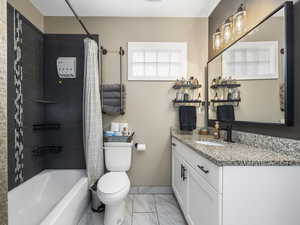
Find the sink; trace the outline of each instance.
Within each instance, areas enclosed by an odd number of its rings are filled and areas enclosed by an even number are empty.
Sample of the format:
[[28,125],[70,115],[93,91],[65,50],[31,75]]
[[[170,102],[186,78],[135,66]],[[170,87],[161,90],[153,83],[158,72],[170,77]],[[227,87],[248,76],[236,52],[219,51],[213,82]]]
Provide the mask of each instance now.
[[195,141],[195,143],[200,144],[211,146],[219,146],[220,147],[225,145],[219,143],[207,141]]

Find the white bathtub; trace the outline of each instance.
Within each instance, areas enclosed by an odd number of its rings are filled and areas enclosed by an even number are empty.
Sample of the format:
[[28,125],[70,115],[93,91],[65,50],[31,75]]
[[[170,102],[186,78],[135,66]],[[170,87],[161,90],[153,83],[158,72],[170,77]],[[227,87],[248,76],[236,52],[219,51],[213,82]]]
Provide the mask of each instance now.
[[80,219],[89,202],[88,180],[86,176],[85,170],[45,170],[24,183],[12,190],[8,192],[8,211],[9,225],[76,225]]

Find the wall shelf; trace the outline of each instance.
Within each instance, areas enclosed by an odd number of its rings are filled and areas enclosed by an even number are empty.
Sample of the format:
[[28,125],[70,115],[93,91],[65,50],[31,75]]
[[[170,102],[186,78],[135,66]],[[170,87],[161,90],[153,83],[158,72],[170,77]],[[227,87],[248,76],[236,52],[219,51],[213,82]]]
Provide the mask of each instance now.
[[199,84],[199,85],[186,84],[180,85],[175,85],[177,84],[173,85],[173,89],[180,89],[185,88],[194,89],[198,89],[202,87],[203,86]]
[[35,99],[34,101],[41,104],[56,104],[57,102],[45,99]]
[[33,130],[37,131],[50,130],[59,130],[61,128],[61,124],[57,123],[45,123],[43,124],[33,124]]
[[215,84],[217,85],[212,85],[211,87],[212,89],[225,88],[230,88],[228,89],[233,88],[237,88],[241,86],[241,84]]
[[178,100],[174,99],[173,102],[174,106],[195,106],[200,107],[202,105],[202,101],[200,100],[188,100],[190,101]]
[[237,103],[237,106],[239,106],[239,104],[241,101],[241,99],[234,99],[230,100],[211,100],[211,101],[213,105],[213,106],[217,103]]
[[38,147],[32,151],[33,155],[38,156],[42,156],[49,153],[53,154],[57,154],[61,152],[63,148],[62,146],[40,146],[42,147]]

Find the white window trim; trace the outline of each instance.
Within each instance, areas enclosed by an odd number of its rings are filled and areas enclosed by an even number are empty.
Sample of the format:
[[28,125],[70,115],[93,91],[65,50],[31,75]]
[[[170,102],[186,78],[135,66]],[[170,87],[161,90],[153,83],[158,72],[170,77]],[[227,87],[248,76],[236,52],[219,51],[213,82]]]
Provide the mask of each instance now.
[[[273,59],[271,62],[275,69],[274,73],[261,75],[262,76],[255,76],[247,75],[238,76],[232,75],[233,80],[234,79],[241,80],[260,80],[277,79],[279,78],[278,65],[278,41],[260,41],[256,42],[239,42],[238,45],[232,47],[231,49],[242,47],[250,49],[253,48],[257,48],[257,46],[269,46],[272,50],[271,54],[271,58]],[[224,65],[225,63],[224,58],[222,58],[222,71],[224,71]]]
[[[179,79],[183,78],[182,77],[186,78],[187,76],[187,43],[185,42],[128,42],[128,78],[129,81],[173,81]],[[169,50],[171,49],[178,50],[182,51],[182,66],[183,74],[180,75],[175,77],[168,77],[170,76],[164,77],[148,77],[144,76],[136,77],[132,75],[132,66],[130,66],[134,63],[132,62],[133,56],[133,50],[136,49],[140,50],[141,48],[157,50],[162,50],[164,49]]]

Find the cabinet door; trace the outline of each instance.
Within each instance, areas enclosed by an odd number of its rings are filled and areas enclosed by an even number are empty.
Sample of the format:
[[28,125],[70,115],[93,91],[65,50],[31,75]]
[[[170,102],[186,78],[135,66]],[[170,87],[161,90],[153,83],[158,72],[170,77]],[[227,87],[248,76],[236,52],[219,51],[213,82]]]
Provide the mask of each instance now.
[[186,182],[187,178],[186,177],[187,173],[186,169],[187,167],[184,162],[175,150],[173,148],[172,153],[172,184],[173,190],[180,205],[183,211],[185,211],[186,204],[187,186]]
[[216,192],[208,183],[191,168],[189,166],[188,170],[187,203],[187,220],[190,225],[221,225],[221,214],[220,216],[221,208],[221,204],[218,203],[221,201],[221,195]]

